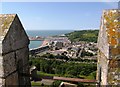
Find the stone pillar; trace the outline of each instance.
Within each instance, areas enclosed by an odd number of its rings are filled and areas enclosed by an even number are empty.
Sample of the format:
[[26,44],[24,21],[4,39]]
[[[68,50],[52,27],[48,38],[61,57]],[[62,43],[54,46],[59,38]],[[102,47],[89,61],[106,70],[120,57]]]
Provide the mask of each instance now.
[[0,14],[0,87],[14,87],[12,86],[19,87],[27,87],[31,86],[30,82],[29,71],[29,50],[28,46],[29,44],[29,40],[27,35],[17,15],[15,14]]
[[111,10],[104,10],[102,16],[100,29],[99,33],[98,42],[98,61],[97,70],[98,68],[97,73],[97,80],[99,81],[100,85],[120,85],[120,9],[113,9]]

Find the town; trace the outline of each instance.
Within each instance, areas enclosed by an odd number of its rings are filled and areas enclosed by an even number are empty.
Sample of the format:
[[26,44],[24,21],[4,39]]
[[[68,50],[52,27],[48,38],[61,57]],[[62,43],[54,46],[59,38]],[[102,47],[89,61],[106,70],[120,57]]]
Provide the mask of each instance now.
[[[78,42],[72,42],[65,36],[54,36],[52,37],[48,37],[45,39],[40,47],[31,49],[32,53],[31,55],[40,56],[47,54],[57,55],[61,56],[59,55],[63,55],[65,56],[69,59],[73,58],[74,59],[80,58],[84,59],[88,59],[95,60],[97,59],[97,43],[91,42],[80,41]],[[42,48],[44,49],[41,49]]]

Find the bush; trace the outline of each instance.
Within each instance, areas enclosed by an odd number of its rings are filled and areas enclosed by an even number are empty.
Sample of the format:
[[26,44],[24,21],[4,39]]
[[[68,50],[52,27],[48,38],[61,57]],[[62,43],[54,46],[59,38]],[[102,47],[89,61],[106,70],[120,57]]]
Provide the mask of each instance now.
[[60,85],[62,81],[60,81],[56,80],[56,82],[55,80],[51,86],[52,87],[59,87],[59,85]]
[[[89,76],[89,75],[93,76],[94,79],[95,77],[95,73],[94,71],[98,70],[97,69],[97,65],[92,63],[92,64],[83,63],[67,62],[60,61],[54,60],[48,60],[39,58],[35,58],[31,59],[30,57],[30,64],[35,65],[39,71],[46,73],[53,74],[58,74],[60,76],[67,76],[65,75],[72,77],[77,77],[75,78],[79,77],[79,75]],[[85,61],[87,61],[86,59]],[[94,73],[92,73],[93,71]]]

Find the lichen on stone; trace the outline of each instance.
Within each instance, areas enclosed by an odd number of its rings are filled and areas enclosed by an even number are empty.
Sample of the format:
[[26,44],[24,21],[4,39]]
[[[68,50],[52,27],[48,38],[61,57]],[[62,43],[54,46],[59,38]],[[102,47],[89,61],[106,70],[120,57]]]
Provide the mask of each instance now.
[[[111,10],[104,10],[101,23],[101,27],[98,39],[99,39],[98,42],[99,46],[98,44],[98,50],[99,48],[100,52],[98,54],[98,58],[99,62],[98,61],[98,66],[101,65],[101,73],[102,71],[101,77],[101,81],[102,79],[101,84],[104,85],[115,85],[120,84],[120,10],[118,9],[113,9]],[[107,78],[107,80],[103,80],[106,78]],[[107,76],[104,75],[108,74],[107,75]],[[101,52],[102,52],[102,54],[100,53]],[[108,61],[105,61],[106,60]]]
[[0,36],[5,36],[9,28],[13,21],[15,17],[15,14],[0,14]]
[[119,27],[120,29],[120,23],[119,18],[120,20],[120,14],[118,10],[110,10],[104,13],[104,20],[106,21],[104,25],[106,26],[108,35],[108,43],[112,46],[118,45],[118,40],[116,40],[120,37],[119,33],[120,34],[119,30],[120,31]]

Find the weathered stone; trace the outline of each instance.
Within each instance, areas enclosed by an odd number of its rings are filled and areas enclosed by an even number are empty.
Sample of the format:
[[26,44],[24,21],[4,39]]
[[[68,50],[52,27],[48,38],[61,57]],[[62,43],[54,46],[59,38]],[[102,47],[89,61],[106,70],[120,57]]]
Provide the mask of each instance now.
[[[3,48],[2,46],[2,52],[3,54],[9,52],[22,48],[27,47],[29,43],[29,40],[26,33],[25,32],[23,27],[21,23],[20,22],[19,17],[18,19],[17,14],[13,19],[15,20],[13,21],[12,22],[12,23],[10,27],[9,26],[9,31],[7,29],[5,30],[8,31],[9,33],[9,34],[5,32],[6,33],[4,37],[4,40],[2,41],[3,45],[2,44]],[[9,17],[10,19],[10,16]]]
[[6,86],[18,86],[19,83],[18,80],[19,82],[18,77],[18,73],[15,73],[9,76],[5,79]]
[[5,55],[4,54],[3,61],[3,65],[2,65],[4,69],[4,76],[2,77],[6,77],[7,76],[14,71],[17,70],[15,58],[15,56],[14,52],[10,52],[12,53],[9,53]]
[[120,80],[119,82],[120,78],[120,10],[118,9],[113,9],[111,10],[104,10],[101,21],[101,25],[99,33],[98,42],[98,50],[99,48],[98,57],[98,65],[97,80],[99,81],[100,85],[120,85]]
[[29,40],[27,35],[17,15],[15,14],[6,14],[8,15],[2,14],[4,15],[0,15],[0,85],[2,84],[4,86],[14,85],[19,86],[19,85],[30,86],[30,78],[24,75],[28,74],[29,76],[29,66],[28,62],[29,54],[29,50],[28,46],[29,44]]
[[4,57],[0,56],[0,77],[4,76],[4,72],[3,63],[3,58]]

